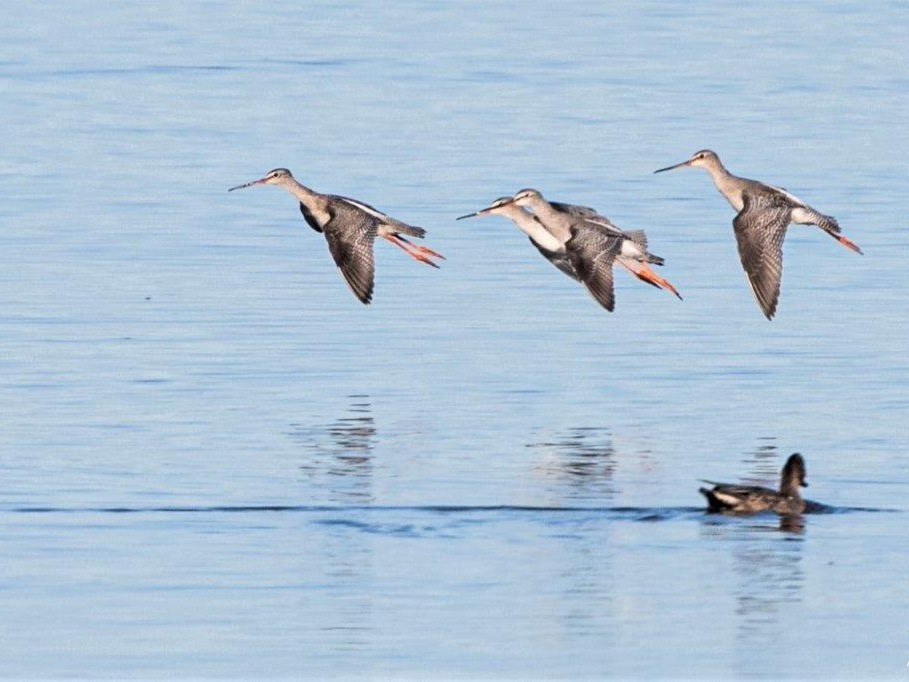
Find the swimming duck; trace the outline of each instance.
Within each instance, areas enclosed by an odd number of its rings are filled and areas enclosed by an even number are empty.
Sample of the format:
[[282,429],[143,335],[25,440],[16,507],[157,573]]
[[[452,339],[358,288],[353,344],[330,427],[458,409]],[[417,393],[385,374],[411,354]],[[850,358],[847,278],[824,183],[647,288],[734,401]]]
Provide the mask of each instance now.
[[711,481],[703,481],[715,486],[711,489],[703,488],[698,489],[708,500],[708,512],[749,513],[771,511],[781,514],[800,514],[806,509],[806,501],[799,495],[799,486],[807,487],[805,461],[799,453],[794,453],[787,460],[782,470],[779,491],[775,491],[765,487],[718,483]]

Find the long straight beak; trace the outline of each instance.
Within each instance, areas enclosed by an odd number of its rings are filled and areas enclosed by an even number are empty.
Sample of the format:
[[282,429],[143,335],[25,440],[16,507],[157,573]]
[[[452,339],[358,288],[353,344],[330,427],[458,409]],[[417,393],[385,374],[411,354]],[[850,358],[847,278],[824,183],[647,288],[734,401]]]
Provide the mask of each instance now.
[[257,180],[236,186],[229,189],[228,192],[256,185],[263,184],[266,182],[267,178],[262,178]]
[[484,215],[496,207],[490,206],[470,214],[464,215],[455,219],[460,220],[473,217],[478,216]]
[[667,167],[656,170],[654,173],[658,173],[675,169],[688,166],[691,164],[690,160],[686,160],[686,161]]
[[508,201],[498,200],[492,205],[482,209],[476,212],[458,217],[456,220],[460,220],[472,217],[484,215],[496,208],[499,208],[510,205],[514,200],[512,199]]

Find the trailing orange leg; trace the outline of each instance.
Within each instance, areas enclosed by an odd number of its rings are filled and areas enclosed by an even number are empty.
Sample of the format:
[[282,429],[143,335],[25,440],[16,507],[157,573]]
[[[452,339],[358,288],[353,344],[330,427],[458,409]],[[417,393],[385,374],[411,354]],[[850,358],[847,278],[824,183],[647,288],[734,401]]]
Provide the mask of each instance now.
[[430,249],[413,244],[399,235],[395,234],[381,235],[390,242],[403,250],[409,255],[416,260],[427,264],[437,269],[440,267],[430,259],[430,256],[443,257]]
[[846,237],[840,234],[834,234],[833,236],[842,244],[848,248],[858,253],[863,255],[862,251],[858,245],[850,240]]
[[400,241],[404,242],[421,254],[445,260],[445,257],[441,254],[428,247],[411,242],[402,236],[400,235],[395,235]]
[[670,291],[681,300],[683,299],[676,288],[666,279],[659,275],[645,263],[633,261],[628,261],[624,259],[617,259],[617,262],[624,266],[630,272],[638,278],[656,287]]

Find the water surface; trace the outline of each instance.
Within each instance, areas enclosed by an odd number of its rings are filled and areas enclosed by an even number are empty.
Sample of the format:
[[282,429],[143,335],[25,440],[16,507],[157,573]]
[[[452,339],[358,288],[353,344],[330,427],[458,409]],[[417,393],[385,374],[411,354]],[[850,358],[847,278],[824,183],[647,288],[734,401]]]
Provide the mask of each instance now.
[[[907,175],[907,9],[901,4],[572,3],[556,12],[545,3],[273,4],[61,3],[9,6],[0,28],[0,184],[0,370],[0,580],[5,626],[0,631],[0,673],[21,677],[373,676],[442,677],[903,676],[907,659],[906,500],[909,494],[904,193]],[[455,223],[454,218],[529,185],[556,199],[596,206],[624,228],[645,228],[684,302],[618,274],[616,312],[607,315],[578,286],[546,263],[510,223],[493,217]],[[837,219],[867,253],[857,257],[814,229],[790,230],[779,315],[771,324],[762,318],[741,275],[728,206],[701,171],[651,174],[705,146],[717,150],[733,171],[786,187]],[[449,257],[434,271],[379,243],[374,305],[358,305],[291,199],[273,188],[225,189],[283,165],[317,190],[354,196],[430,231],[426,242]],[[792,528],[773,516],[736,519],[702,515],[698,478],[774,483],[784,459],[796,449],[806,455],[810,496],[835,508]]]

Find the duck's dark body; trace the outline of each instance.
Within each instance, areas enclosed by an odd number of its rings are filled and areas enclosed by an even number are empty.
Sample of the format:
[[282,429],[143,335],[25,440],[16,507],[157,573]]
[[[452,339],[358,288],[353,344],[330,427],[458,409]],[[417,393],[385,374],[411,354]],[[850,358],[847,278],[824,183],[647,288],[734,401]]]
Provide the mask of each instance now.
[[780,490],[776,491],[765,487],[719,483],[705,480],[714,488],[700,488],[699,492],[705,496],[708,502],[708,512],[745,513],[753,513],[765,511],[775,512],[779,514],[799,514],[805,511],[807,503],[800,495],[798,487],[808,485],[805,479],[806,471],[804,460],[800,454],[795,453],[788,458],[781,472]]

